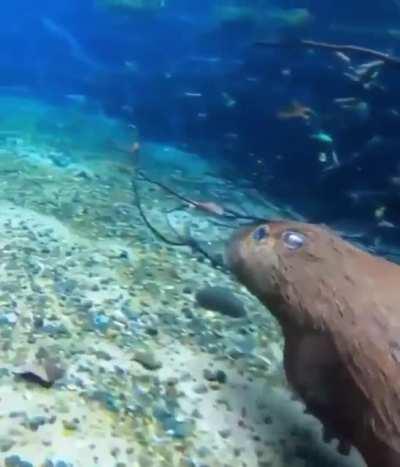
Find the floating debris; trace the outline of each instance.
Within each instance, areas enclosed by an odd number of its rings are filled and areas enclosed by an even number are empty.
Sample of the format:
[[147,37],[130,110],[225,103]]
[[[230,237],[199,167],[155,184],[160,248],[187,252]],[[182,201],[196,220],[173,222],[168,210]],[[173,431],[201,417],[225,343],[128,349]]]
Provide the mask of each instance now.
[[318,133],[311,135],[311,138],[316,140],[322,143],[331,144],[333,144],[334,140],[333,140],[332,136],[325,132],[318,132]]

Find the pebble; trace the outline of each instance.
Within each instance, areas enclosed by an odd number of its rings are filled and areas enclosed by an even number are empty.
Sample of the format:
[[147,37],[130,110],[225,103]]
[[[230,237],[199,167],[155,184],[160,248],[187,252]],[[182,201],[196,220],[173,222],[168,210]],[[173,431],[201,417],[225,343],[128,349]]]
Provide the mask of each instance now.
[[5,452],[9,450],[14,446],[15,442],[15,441],[10,438],[0,438],[0,450],[1,452]]
[[134,360],[139,363],[145,368],[149,370],[156,370],[161,368],[162,366],[161,362],[159,362],[151,351],[137,351],[134,356]]
[[112,412],[118,412],[120,409],[120,405],[114,396],[110,393],[106,391],[98,390],[92,394],[92,398],[102,403],[106,408]]
[[41,416],[37,416],[29,419],[28,424],[29,428],[33,431],[37,431],[41,425],[42,426],[45,425],[48,421],[45,417]]
[[197,384],[199,385],[194,386],[193,391],[197,394],[204,394],[208,392],[208,389],[206,385],[204,384]]
[[189,436],[193,433],[195,426],[194,420],[186,420],[176,416],[174,413],[160,406],[156,406],[153,411],[154,415],[161,424],[166,432],[172,436],[172,437],[181,439]]
[[12,455],[5,458],[5,467],[34,467],[33,464],[20,458],[20,456],[16,455]]
[[107,361],[111,361],[112,360],[112,356],[108,353],[102,350],[97,350],[93,352],[95,354],[97,358]]
[[224,439],[226,439],[231,436],[231,430],[227,429],[223,430],[221,430],[218,432],[220,436]]
[[46,388],[50,388],[55,382],[63,377],[65,373],[65,369],[63,367],[58,361],[49,358],[38,361],[29,362],[15,370],[14,373],[19,376],[30,382],[36,383]]
[[78,419],[75,419],[71,420],[63,420],[63,427],[67,430],[74,431],[79,429],[79,421]]
[[207,369],[203,370],[203,375],[206,380],[213,382],[217,382],[222,384],[226,383],[227,379],[226,373],[222,370],[218,370],[214,371]]
[[77,177],[89,180],[93,179],[94,177],[91,173],[84,169],[83,169],[76,171],[74,174],[75,177]]
[[41,328],[42,331],[50,335],[51,336],[57,336],[68,335],[69,333],[68,329],[66,327],[63,323],[44,323],[42,327]]
[[18,321],[18,317],[15,313],[11,312],[3,314],[2,315],[0,318],[0,325],[13,325]]
[[93,313],[91,316],[91,322],[94,328],[99,331],[104,332],[108,329],[111,322],[110,318],[104,314],[102,313]]
[[195,419],[202,419],[203,417],[201,413],[198,409],[194,409],[192,413],[191,412],[191,416]]
[[43,466],[44,467],[73,467],[73,464],[65,461],[63,460],[46,460]]

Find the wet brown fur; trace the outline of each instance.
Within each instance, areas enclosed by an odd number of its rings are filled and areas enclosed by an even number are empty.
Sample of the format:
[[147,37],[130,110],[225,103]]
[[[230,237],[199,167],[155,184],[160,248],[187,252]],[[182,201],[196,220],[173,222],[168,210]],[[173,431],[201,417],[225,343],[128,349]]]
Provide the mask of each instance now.
[[[313,225],[293,222],[273,222],[266,224],[270,234],[264,239],[258,241],[252,237],[257,226],[238,233],[231,242],[228,251],[228,260],[238,279],[267,306],[279,321],[285,338],[284,365],[288,381],[306,403],[308,410],[322,421],[329,440],[331,434],[340,439],[342,449],[348,443],[357,447],[370,467],[400,467],[400,267],[356,248],[327,229]],[[288,229],[305,234],[305,244],[297,250],[290,250],[280,236]]]

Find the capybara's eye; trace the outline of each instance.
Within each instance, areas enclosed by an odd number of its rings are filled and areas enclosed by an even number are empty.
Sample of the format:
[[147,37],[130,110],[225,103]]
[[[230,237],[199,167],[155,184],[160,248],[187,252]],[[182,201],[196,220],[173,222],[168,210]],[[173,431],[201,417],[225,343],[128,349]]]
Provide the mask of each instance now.
[[268,237],[268,227],[264,226],[260,226],[253,232],[252,237],[254,240],[259,241],[260,241]]
[[305,241],[305,237],[302,233],[294,231],[289,230],[284,232],[283,233],[281,237],[284,243],[289,249],[294,250],[301,248],[304,245]]

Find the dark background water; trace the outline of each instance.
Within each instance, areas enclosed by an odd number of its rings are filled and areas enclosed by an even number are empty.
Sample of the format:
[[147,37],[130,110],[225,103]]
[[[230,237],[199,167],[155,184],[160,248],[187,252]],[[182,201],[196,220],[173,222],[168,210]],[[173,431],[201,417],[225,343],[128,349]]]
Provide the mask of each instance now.
[[[66,95],[81,94],[99,101],[107,113],[137,125],[143,138],[162,141],[187,147],[209,158],[226,157],[261,189],[299,209],[314,220],[356,222],[368,229],[382,230],[375,209],[386,207],[383,219],[397,227],[400,213],[399,187],[391,178],[400,175],[398,161],[400,145],[399,133],[400,117],[398,82],[400,69],[384,69],[379,78],[379,85],[368,89],[346,77],[343,63],[331,54],[310,53],[305,50],[265,49],[254,46],[254,41],[262,39],[274,40],[307,38],[368,46],[393,53],[399,52],[398,39],[386,31],[400,21],[400,10],[395,2],[375,2],[356,0],[313,0],[276,2],[273,8],[307,8],[313,18],[312,22],[297,27],[269,18],[260,26],[251,21],[219,22],[211,14],[218,0],[172,0],[159,12],[128,12],[101,8],[97,2],[87,0],[31,1],[16,0],[2,7],[2,27],[0,31],[0,86],[17,86],[50,101],[64,101]],[[279,120],[276,112],[290,104],[294,99],[315,110],[318,117],[309,122],[300,119]],[[334,98],[351,96],[367,102],[369,111],[367,117],[339,111],[333,102]],[[327,171],[319,159],[319,153],[330,151],[333,147],[341,163],[335,170]],[[335,141],[331,148],[310,136],[321,131],[329,133]],[[397,242],[397,228],[383,228],[385,236]],[[247,1],[256,8],[257,1]]]

